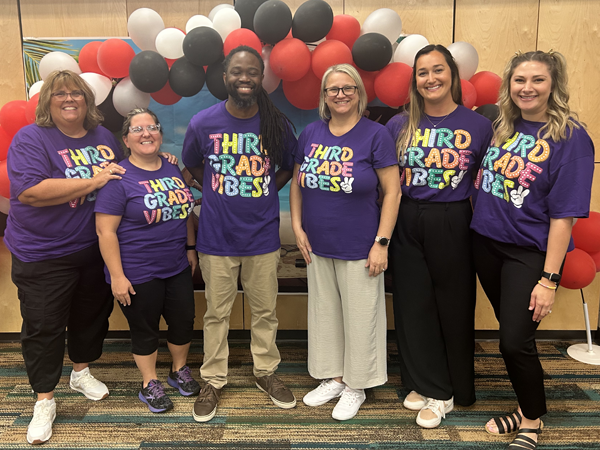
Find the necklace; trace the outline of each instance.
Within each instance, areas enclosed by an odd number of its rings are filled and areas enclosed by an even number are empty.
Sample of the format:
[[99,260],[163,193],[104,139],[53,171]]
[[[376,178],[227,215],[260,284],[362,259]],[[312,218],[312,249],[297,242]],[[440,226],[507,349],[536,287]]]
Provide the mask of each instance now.
[[453,110],[443,117],[440,121],[435,124],[430,120],[429,116],[425,113],[424,114],[427,119],[431,125],[435,128],[439,125],[451,114],[456,110],[456,106]]

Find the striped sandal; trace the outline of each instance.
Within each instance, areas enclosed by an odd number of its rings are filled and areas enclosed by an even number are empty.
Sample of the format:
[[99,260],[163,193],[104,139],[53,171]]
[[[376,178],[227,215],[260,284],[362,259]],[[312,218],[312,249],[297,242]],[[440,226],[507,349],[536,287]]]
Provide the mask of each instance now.
[[514,412],[505,416],[498,417],[494,417],[493,420],[497,426],[498,432],[491,432],[488,428],[486,424],[485,428],[486,432],[492,435],[508,435],[513,434],[519,431],[519,427],[521,423],[523,418],[517,408]]
[[540,426],[536,429],[530,429],[528,428],[520,429],[517,435],[514,439],[509,446],[507,450],[535,450],[537,447],[537,442],[524,434],[529,433],[535,434],[538,436],[542,433],[543,423],[544,422],[540,421]]

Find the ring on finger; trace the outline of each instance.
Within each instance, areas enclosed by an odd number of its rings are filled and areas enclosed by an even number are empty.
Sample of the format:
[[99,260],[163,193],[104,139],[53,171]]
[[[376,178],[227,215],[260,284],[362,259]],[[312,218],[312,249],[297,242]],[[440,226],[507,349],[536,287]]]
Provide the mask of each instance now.
[[114,174],[113,173],[112,169],[109,169],[110,174]]

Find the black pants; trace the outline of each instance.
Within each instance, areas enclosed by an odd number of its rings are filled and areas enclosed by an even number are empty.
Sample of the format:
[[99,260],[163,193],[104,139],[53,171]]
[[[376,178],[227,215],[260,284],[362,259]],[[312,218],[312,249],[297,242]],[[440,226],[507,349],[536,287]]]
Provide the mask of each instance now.
[[75,363],[87,363],[98,359],[102,353],[102,345],[109,327],[108,319],[113,309],[113,298],[110,287],[105,281],[103,269],[104,265],[97,243],[96,245],[64,257],[36,262],[24,262],[12,255],[12,280],[17,287],[23,321],[21,333],[22,351],[30,383],[35,393],[47,393],[53,391],[58,383],[62,373],[66,332],[68,328],[68,351],[70,359]]
[[474,233],[474,256],[477,272],[483,288],[491,303],[500,326],[500,348],[509,377],[525,417],[534,420],[546,413],[546,404],[543,379],[543,371],[538,356],[535,340],[535,332],[540,322],[532,321],[533,311],[528,310],[532,291],[541,275],[545,260],[546,253],[531,247],[521,247],[511,244],[502,243]]
[[159,323],[162,314],[168,326],[167,341],[176,345],[183,345],[192,341],[195,313],[194,293],[191,268],[187,267],[181,273],[165,279],[154,279],[145,283],[133,285],[136,294],[131,296],[131,306],[124,306],[119,303],[124,314],[128,321],[130,329],[132,346],[132,353],[138,355],[149,355],[158,349],[159,341]]
[[391,242],[391,256],[393,260],[393,289],[395,325],[399,347],[401,375],[404,386],[424,396],[446,401],[453,396],[457,404],[467,406],[475,402],[474,373],[474,324],[476,289],[474,265],[472,260],[470,226],[472,209],[469,201],[443,203],[418,201],[402,197],[398,218]]

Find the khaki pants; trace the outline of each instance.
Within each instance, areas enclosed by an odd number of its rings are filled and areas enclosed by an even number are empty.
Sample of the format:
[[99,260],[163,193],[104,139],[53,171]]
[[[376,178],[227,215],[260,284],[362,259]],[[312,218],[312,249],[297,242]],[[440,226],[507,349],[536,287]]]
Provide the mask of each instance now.
[[237,293],[238,273],[251,310],[251,349],[254,365],[253,372],[256,377],[260,377],[273,374],[276,370],[280,361],[280,355],[275,343],[278,321],[276,317],[277,281],[277,269],[281,252],[277,251],[261,255],[238,257],[216,256],[199,253],[200,266],[206,287],[207,310],[204,319],[204,360],[201,369],[201,378],[220,390],[227,382],[229,348],[227,340],[231,310]]

